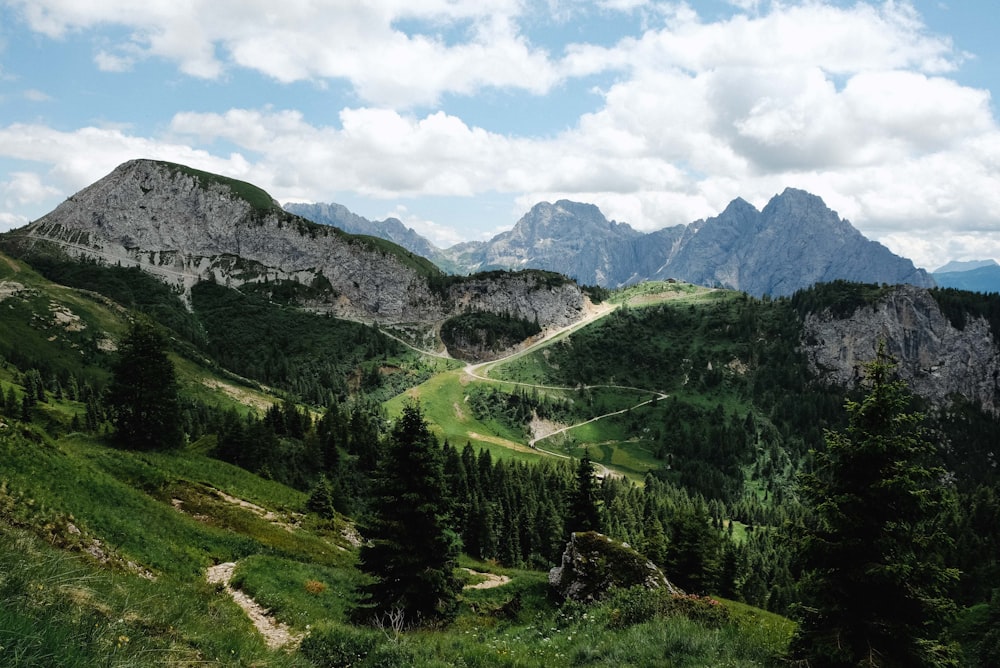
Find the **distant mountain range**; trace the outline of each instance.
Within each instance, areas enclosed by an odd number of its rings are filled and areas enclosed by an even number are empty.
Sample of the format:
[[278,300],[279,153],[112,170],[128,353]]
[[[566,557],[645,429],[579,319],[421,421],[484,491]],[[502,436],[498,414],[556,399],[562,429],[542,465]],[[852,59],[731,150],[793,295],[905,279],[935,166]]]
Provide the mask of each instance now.
[[994,259],[966,262],[951,262],[935,271],[932,275],[938,286],[983,293],[1000,292],[1000,267]]
[[314,221],[339,226],[346,231],[384,236],[458,274],[485,270],[537,268],[563,273],[583,284],[616,287],[648,280],[676,279],[698,284],[741,290],[753,295],[783,296],[815,283],[841,279],[870,283],[909,284],[928,288],[935,284],[930,275],[862,234],[825,205],[819,197],[791,187],[775,197],[760,211],[742,199],[736,199],[717,217],[643,234],[625,223],[608,221],[596,206],[564,200],[537,204],[510,229],[485,242],[468,242],[440,250],[393,218],[379,223],[368,221],[334,205],[290,205],[287,209]]

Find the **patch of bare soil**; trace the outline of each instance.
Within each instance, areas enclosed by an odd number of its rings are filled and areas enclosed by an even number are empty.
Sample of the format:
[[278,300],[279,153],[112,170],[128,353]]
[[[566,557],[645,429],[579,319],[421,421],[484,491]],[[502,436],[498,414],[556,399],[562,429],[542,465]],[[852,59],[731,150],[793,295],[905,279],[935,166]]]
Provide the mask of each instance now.
[[529,429],[531,436],[531,443],[541,440],[552,434],[564,429],[567,425],[540,418],[534,414],[529,425]]
[[232,588],[230,583],[236,564],[231,561],[207,568],[206,579],[211,584],[221,584],[239,607],[244,610],[258,631],[264,638],[269,648],[274,649],[285,647],[293,650],[302,641],[302,635],[294,633],[287,625],[274,619],[265,608],[243,592]]
[[265,411],[270,408],[271,402],[244,389],[212,378],[207,378],[202,380],[203,384],[211,389],[215,389],[220,390],[243,405],[249,406],[258,410]]
[[523,444],[499,437],[479,434],[471,431],[467,436],[471,439],[487,442],[502,446],[512,450],[523,452],[532,452],[533,450]]
[[212,492],[221,499],[232,505],[246,509],[265,520],[290,532],[294,531],[296,526],[283,520],[279,515],[262,507],[245,500],[234,497],[217,489],[212,489]]
[[486,577],[484,581],[466,585],[464,589],[488,589],[498,587],[507,584],[510,580],[509,576],[490,573],[477,571],[469,568],[462,569],[474,575]]

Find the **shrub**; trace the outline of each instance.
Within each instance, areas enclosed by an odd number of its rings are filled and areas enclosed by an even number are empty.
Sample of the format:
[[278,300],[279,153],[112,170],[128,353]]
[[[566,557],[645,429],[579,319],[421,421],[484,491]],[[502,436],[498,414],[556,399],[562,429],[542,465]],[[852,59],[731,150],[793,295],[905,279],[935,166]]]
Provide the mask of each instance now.
[[604,607],[608,610],[607,627],[614,629],[621,629],[650,620],[664,613],[668,607],[670,596],[662,590],[649,589],[642,586],[635,586],[627,588],[614,590]]
[[672,596],[668,599],[665,614],[670,615],[675,614],[684,616],[694,621],[711,627],[718,628],[729,622],[731,618],[729,610],[718,601],[710,597],[690,594]]
[[322,582],[315,580],[308,580],[304,583],[304,587],[307,593],[315,595],[321,594],[327,590],[327,586]]
[[373,631],[342,625],[338,625],[314,630],[302,641],[300,652],[308,659],[317,665],[326,668],[345,668],[359,665],[375,648],[379,640],[378,635]]

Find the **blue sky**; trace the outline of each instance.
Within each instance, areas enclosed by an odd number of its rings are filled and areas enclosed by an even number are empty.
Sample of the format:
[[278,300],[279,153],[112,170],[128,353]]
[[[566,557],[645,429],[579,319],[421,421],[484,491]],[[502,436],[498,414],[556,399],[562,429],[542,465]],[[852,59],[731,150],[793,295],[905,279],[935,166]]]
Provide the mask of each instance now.
[[991,32],[1000,18],[993,2],[946,0],[879,2],[724,0],[684,3],[635,0],[282,0],[0,0],[0,230],[24,225],[131,157],[166,159],[252,181],[281,201],[337,202],[368,218],[398,217],[442,247],[509,229],[534,202],[564,198],[596,203],[608,217],[647,231],[715,215],[738,196],[760,207],[787,186],[811,190],[868,236],[931,270],[952,259],[1000,258],[1000,131],[993,91],[1000,83],[1000,48]]

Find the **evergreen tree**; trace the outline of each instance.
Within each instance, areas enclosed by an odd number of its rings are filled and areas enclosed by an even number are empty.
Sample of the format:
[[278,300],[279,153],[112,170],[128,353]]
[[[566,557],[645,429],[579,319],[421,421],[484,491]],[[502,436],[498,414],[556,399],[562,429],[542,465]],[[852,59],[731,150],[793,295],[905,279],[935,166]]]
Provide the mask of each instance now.
[[112,409],[116,441],[126,447],[145,450],[181,447],[184,441],[181,412],[175,370],[166,353],[166,341],[150,320],[136,317],[119,346],[117,363],[114,368],[107,404]]
[[944,505],[941,468],[934,465],[935,449],[921,428],[922,414],[907,411],[908,397],[904,383],[893,378],[894,363],[880,346],[875,360],[867,365],[868,394],[859,402],[847,401],[848,425],[843,432],[827,432],[825,452],[816,453],[816,470],[803,479],[802,488],[815,513],[816,526],[807,531],[801,546],[805,574],[800,588],[804,599],[799,609],[800,624],[793,642],[793,653],[815,666],[913,666],[954,665],[953,649],[941,641],[941,630],[953,606],[946,596],[947,586],[957,578],[957,572],[944,566],[942,557],[948,541],[937,523]]
[[601,531],[601,525],[597,499],[597,487],[594,467],[589,455],[589,451],[585,451],[577,469],[576,486],[572,493],[569,510],[570,514],[567,529],[572,532]]
[[455,613],[460,585],[454,574],[461,543],[446,512],[448,502],[442,450],[435,437],[431,434],[418,405],[405,407],[391,434],[373,484],[372,512],[362,526],[362,533],[366,540],[359,553],[359,568],[373,579],[361,588],[361,599],[354,616],[360,620],[371,620],[401,610],[408,625],[427,623],[449,619]]

